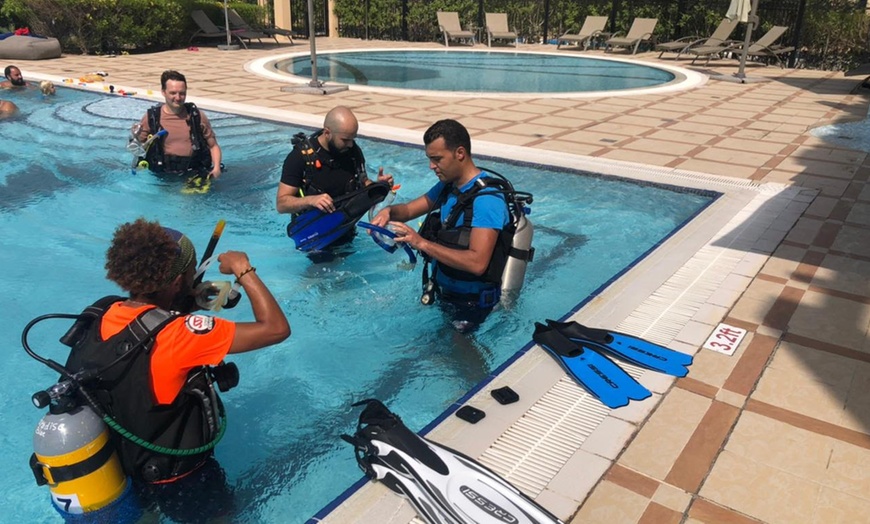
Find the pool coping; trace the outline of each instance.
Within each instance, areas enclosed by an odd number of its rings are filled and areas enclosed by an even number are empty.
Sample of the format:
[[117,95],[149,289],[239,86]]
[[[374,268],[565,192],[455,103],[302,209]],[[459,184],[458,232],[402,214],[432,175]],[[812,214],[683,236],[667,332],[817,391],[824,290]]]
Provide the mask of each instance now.
[[[635,60],[613,56],[576,56],[576,58],[609,61],[643,66],[667,71],[675,75],[674,79],[664,84],[653,87],[606,91],[551,93],[467,92],[469,91],[443,91],[364,86],[347,83],[348,89],[355,91],[386,94],[397,96],[436,96],[448,98],[498,98],[502,99],[521,98],[571,98],[575,99],[608,97],[613,96],[622,97],[661,94],[692,89],[703,85],[710,79],[707,75],[691,70],[667,64],[640,63]],[[312,79],[277,71],[275,66],[277,62],[293,58],[310,56],[310,51],[305,51],[262,57],[246,63],[244,67],[246,71],[264,78],[294,85],[307,85]],[[443,53],[498,53],[544,55],[565,57],[569,56],[562,53],[534,51],[519,51],[504,49],[489,49],[485,51],[470,49],[427,49],[426,52]],[[421,51],[420,48],[380,48],[324,51],[317,54],[341,54],[386,51],[390,52]]]

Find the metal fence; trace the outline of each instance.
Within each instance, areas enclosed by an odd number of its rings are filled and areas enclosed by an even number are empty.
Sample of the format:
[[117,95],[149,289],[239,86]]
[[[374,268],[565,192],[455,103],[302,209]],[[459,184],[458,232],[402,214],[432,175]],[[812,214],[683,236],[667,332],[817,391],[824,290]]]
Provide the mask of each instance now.
[[[308,6],[308,0],[290,0],[290,6],[292,18],[292,27],[290,28],[294,33],[307,39],[309,33]],[[315,36],[329,36],[328,13],[328,4],[327,0],[314,0]]]
[[[527,42],[549,42],[566,32],[576,32],[587,15],[608,16],[610,33],[625,32],[635,17],[650,17],[659,19],[655,36],[658,41],[667,41],[690,35],[709,35],[725,14],[730,4],[728,0],[334,0],[340,36],[370,39],[416,41],[432,41],[440,38],[436,20],[436,11],[458,11],[464,26],[480,30],[484,26],[484,12],[506,12],[513,29]],[[776,24],[790,28],[780,43],[795,47],[790,63],[827,68],[843,68],[846,61],[856,58],[842,58],[843,53],[866,56],[867,32],[866,0],[759,0],[759,16],[761,23],[757,36]],[[298,13],[306,13],[306,0],[291,0],[294,17],[294,29],[297,29]],[[744,28],[742,23],[731,38],[742,39]],[[325,4],[327,0],[318,0],[318,4]]]

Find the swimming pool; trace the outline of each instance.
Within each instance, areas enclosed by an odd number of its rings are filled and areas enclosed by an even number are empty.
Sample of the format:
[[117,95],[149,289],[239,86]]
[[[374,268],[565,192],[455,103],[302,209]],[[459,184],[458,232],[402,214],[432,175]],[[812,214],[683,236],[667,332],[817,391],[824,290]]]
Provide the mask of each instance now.
[[[0,224],[3,228],[0,257],[6,272],[0,290],[8,298],[1,340],[7,351],[4,367],[11,378],[0,386],[0,407],[7,430],[0,438],[4,450],[1,512],[31,523],[53,518],[46,488],[37,488],[27,467],[33,428],[42,414],[30,406],[29,395],[52,384],[56,375],[25,355],[19,343],[20,330],[29,319],[50,311],[76,312],[100,296],[119,291],[104,278],[104,254],[115,225],[142,215],[186,231],[201,250],[220,217],[228,224],[219,248],[246,250],[292,322],[293,335],[282,345],[232,358],[241,369],[241,385],[225,395],[230,427],[216,454],[236,489],[238,511],[233,520],[255,522],[302,522],[360,477],[350,448],[337,437],[354,426],[358,412],[349,403],[367,397],[382,398],[416,430],[424,426],[528,342],[533,321],[563,315],[614,278],[712,201],[714,195],[593,176],[577,176],[568,170],[479,159],[536,195],[531,218],[536,226],[536,260],[530,265],[525,291],[513,309],[496,311],[475,336],[458,336],[435,309],[418,305],[420,274],[396,268],[400,258],[389,256],[362,237],[355,240],[356,253],[333,263],[314,265],[294,250],[283,232],[287,220],[274,213],[274,195],[279,169],[297,127],[208,111],[224,150],[228,170],[208,195],[183,195],[175,185],[144,174],[131,176],[125,145],[128,126],[144,112],[148,102],[63,89],[56,98],[43,99],[34,92],[21,93],[22,118],[0,125]],[[403,185],[398,198],[413,198],[434,183],[421,148],[363,138],[370,170],[382,164]],[[67,325],[43,325],[32,333],[33,346],[56,361],[67,356],[56,341]],[[246,300],[223,316],[240,321],[252,318]]]
[[[533,94],[537,96],[581,96],[628,93],[682,89],[703,82],[703,75],[672,66],[656,65],[610,57],[590,57],[567,54],[503,51],[436,50],[393,50],[337,51],[317,54],[318,78],[364,90],[390,90],[435,92],[449,96],[476,94],[515,96],[521,94]],[[250,69],[272,77],[307,83],[312,73],[310,54],[301,53],[252,61]]]

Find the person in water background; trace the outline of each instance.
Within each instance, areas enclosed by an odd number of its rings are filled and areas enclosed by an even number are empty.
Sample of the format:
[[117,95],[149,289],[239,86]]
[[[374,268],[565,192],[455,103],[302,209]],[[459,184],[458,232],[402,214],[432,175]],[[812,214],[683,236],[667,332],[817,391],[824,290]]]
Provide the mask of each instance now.
[[[322,130],[296,144],[284,161],[276,198],[277,212],[297,214],[315,208],[325,213],[335,212],[334,199],[371,183],[366,172],[364,154],[356,143],[359,124],[357,118],[348,107],[338,106],[326,113]],[[384,181],[392,185],[394,177],[384,173],[382,166],[377,175],[377,181]]]
[[22,74],[19,68],[13,65],[8,65],[4,70],[4,77],[7,79],[0,83],[0,87],[7,88],[17,88],[26,87],[27,83],[23,78]]
[[[447,119],[436,122],[428,128],[423,137],[429,166],[439,180],[428,192],[409,202],[385,207],[371,220],[376,226],[387,226],[395,232],[397,242],[405,242],[433,261],[432,279],[423,286],[430,286],[459,331],[472,331],[487,317],[499,300],[501,269],[490,267],[501,230],[509,223],[510,217],[503,195],[476,188],[488,175],[475,165],[471,153],[471,141],[467,129],[456,120]],[[419,233],[404,223],[424,215],[428,215]],[[479,190],[480,196],[460,201],[460,195],[471,196]],[[458,215],[450,220],[455,207]],[[464,222],[469,214],[471,219],[467,226]]]
[[19,109],[16,104],[10,101],[4,100],[0,100],[0,120],[8,118],[15,116],[19,113]]
[[54,84],[50,81],[42,81],[39,85],[40,90],[44,96],[50,96],[56,94],[56,89]]
[[[279,343],[287,338],[291,331],[285,315],[243,251],[226,251],[217,257],[221,274],[233,275],[250,300],[254,322],[233,322],[193,312],[194,279],[196,252],[190,240],[181,232],[141,218],[117,227],[106,256],[107,278],[129,293],[129,297],[106,297],[101,316],[74,347],[67,363],[67,369],[104,368],[106,362],[117,359],[117,352],[107,345],[118,336],[124,336],[132,322],[147,324],[145,315],[156,315],[160,319],[150,350],[132,354],[125,366],[110,367],[97,392],[106,409],[120,425],[146,441],[164,447],[189,449],[203,446],[212,440],[218,411],[223,408],[214,386],[216,382],[224,392],[238,382],[237,367],[222,361],[229,354],[242,353]],[[131,477],[144,503],[157,505],[163,513],[182,522],[203,520],[205,515],[225,515],[232,509],[232,495],[226,486],[225,475],[213,456],[213,450],[190,456],[164,455],[118,437],[115,441],[125,473]],[[216,397],[217,406],[203,400]]]
[[[357,118],[349,108],[337,105],[326,114],[322,129],[307,137],[301,132],[292,139],[294,147],[284,160],[276,197],[276,208],[279,213],[293,214],[288,232],[293,228],[299,215],[310,210],[317,210],[325,215],[336,211],[336,203],[338,198],[357,192],[373,183],[367,173],[364,155],[356,141],[359,125]],[[342,249],[354,239],[357,229],[352,225],[327,245],[308,254],[309,258],[316,263],[326,262],[350,253]],[[377,181],[393,185],[393,176],[384,173],[382,166],[378,172]]]
[[161,91],[165,102],[149,109],[140,121],[137,138],[141,144],[161,129],[165,129],[167,134],[153,143],[146,153],[145,157],[152,172],[163,173],[185,174],[193,171],[199,174],[206,174],[211,178],[218,178],[221,174],[222,152],[207,116],[192,103],[186,102],[187,90],[187,82],[185,76],[178,71],[168,70],[161,74]]

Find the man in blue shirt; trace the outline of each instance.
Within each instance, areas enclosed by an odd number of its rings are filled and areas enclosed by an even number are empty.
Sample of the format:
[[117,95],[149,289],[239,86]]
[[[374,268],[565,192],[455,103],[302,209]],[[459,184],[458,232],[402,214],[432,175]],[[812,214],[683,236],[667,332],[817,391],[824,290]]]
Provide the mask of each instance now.
[[[427,193],[409,202],[384,208],[373,220],[374,225],[387,225],[396,233],[396,242],[404,242],[421,252],[425,259],[433,262],[432,279],[428,279],[428,271],[424,268],[424,304],[431,302],[433,291],[451,316],[456,328],[463,332],[472,330],[483,321],[499,300],[501,277],[505,263],[491,263],[501,232],[511,220],[503,194],[487,186],[488,174],[475,166],[471,154],[470,136],[465,127],[455,120],[446,119],[436,122],[424,133],[424,143],[430,166],[439,180]],[[427,217],[419,233],[403,223],[423,215]]]

